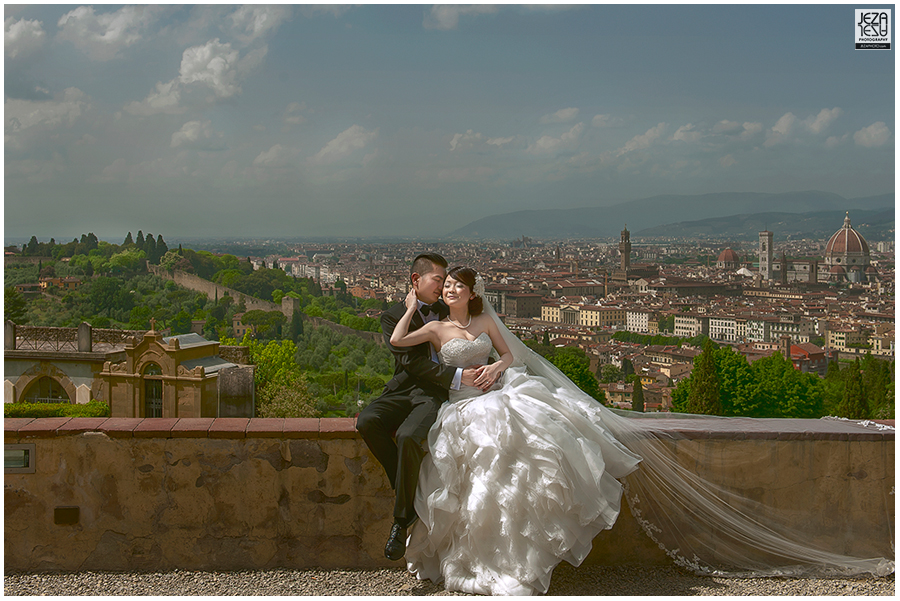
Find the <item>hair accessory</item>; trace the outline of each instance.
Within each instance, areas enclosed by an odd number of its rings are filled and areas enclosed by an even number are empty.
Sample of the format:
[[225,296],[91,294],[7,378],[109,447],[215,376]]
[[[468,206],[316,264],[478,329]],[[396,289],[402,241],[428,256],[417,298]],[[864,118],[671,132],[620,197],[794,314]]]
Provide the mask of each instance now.
[[485,291],[485,285],[483,277],[480,274],[475,277],[475,285],[472,291],[479,297],[484,297]]

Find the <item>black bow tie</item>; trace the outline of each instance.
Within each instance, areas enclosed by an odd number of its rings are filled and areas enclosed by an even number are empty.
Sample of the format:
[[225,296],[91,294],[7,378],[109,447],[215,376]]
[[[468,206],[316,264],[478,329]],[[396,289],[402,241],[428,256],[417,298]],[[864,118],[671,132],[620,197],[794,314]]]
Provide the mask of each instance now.
[[434,314],[439,316],[441,312],[438,303],[429,305],[425,304],[420,307],[420,311],[423,317],[427,317],[430,313],[434,313]]

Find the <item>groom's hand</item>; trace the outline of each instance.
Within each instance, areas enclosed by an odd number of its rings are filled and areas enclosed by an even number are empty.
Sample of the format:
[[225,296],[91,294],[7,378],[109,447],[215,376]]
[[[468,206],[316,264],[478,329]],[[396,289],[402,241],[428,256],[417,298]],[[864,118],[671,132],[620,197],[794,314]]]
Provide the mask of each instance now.
[[481,373],[482,365],[471,365],[463,369],[461,380],[461,384],[470,387],[477,387],[475,381]]

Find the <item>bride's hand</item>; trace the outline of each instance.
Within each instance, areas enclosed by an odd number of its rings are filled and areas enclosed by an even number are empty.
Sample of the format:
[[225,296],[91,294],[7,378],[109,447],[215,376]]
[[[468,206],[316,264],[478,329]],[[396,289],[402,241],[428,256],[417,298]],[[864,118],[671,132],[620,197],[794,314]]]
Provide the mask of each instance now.
[[486,391],[492,387],[500,378],[502,376],[503,370],[502,366],[498,363],[495,363],[481,367],[481,372],[477,377],[474,384],[483,391]]
[[418,299],[414,288],[409,291],[409,292],[405,300],[405,304],[407,309],[411,309],[416,310],[418,307]]

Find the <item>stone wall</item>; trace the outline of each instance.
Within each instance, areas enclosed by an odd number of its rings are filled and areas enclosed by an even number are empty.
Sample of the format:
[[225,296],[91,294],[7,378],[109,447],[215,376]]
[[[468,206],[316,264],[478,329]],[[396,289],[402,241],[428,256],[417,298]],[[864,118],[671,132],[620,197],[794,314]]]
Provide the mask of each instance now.
[[205,294],[210,299],[220,299],[227,294],[237,303],[243,302],[247,310],[279,311],[284,313],[290,320],[292,314],[291,308],[294,306],[287,303],[277,304],[273,302],[262,300],[233,289],[225,287],[195,275],[179,270],[169,271],[157,265],[148,265],[148,271],[164,279],[173,281],[182,287]]
[[[366,568],[401,565],[385,560],[382,549],[391,525],[393,495],[381,469],[355,431],[353,419],[129,418],[51,418],[43,419],[5,419],[5,443],[34,445],[35,472],[5,474],[5,570],[38,572],[100,570],[221,570],[326,567]],[[824,528],[852,534],[844,552],[867,552],[883,542],[886,527],[893,531],[894,434],[849,423],[820,420],[758,420],[755,432],[738,420],[717,420],[719,431],[700,430],[695,422],[679,429],[685,438],[678,444],[695,447],[683,457],[702,457],[701,474],[776,505],[794,505],[813,520],[828,515]],[[586,564],[661,566],[671,561],[644,533],[626,505],[613,529],[598,535]],[[890,541],[877,553],[893,556]]]
[[[222,298],[226,293],[237,302],[243,301],[248,310],[281,311],[288,319],[292,318],[294,310],[299,310],[299,301],[292,297],[284,296],[281,305],[256,298],[238,291],[222,286],[189,273],[178,270],[170,272],[156,265],[148,265],[148,271],[162,278],[173,281],[180,286],[205,294],[211,299]],[[382,345],[386,344],[381,333],[356,330],[321,318],[303,315],[303,320],[316,326],[325,326],[344,335],[351,334]]]

